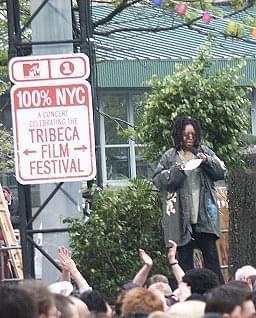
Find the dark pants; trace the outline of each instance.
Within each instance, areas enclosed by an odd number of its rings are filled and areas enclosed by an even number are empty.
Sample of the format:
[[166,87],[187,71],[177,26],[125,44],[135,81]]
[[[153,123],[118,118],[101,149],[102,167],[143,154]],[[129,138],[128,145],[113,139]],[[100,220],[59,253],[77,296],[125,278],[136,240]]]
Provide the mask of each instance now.
[[179,263],[185,272],[190,269],[194,268],[193,256],[193,252],[195,248],[200,249],[203,255],[204,267],[211,270],[216,273],[219,278],[220,283],[224,283],[223,275],[222,275],[217,251],[216,242],[217,238],[216,235],[207,233],[193,233],[193,238],[187,245],[181,246],[177,248],[178,252],[178,257]]

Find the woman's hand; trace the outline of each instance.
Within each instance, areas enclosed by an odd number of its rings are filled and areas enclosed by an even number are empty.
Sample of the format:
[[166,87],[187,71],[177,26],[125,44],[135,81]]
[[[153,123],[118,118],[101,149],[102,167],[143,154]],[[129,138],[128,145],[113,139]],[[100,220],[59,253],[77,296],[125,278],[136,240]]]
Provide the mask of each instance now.
[[197,155],[198,160],[199,159],[202,159],[203,161],[207,161],[208,159],[207,155],[201,152],[200,151]]
[[183,170],[185,166],[183,163],[180,163],[176,162],[176,169],[179,170]]

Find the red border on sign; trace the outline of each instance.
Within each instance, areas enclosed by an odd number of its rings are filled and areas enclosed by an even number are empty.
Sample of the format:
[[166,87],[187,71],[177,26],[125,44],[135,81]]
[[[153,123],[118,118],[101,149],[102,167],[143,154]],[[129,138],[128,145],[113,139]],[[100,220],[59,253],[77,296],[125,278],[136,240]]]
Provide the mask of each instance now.
[[[91,87],[89,83],[85,81],[80,82],[76,81],[72,84],[63,83],[62,81],[59,81],[58,84],[54,83],[46,85],[41,85],[38,83],[31,85],[28,82],[28,86],[22,85],[16,85],[12,87],[11,92],[12,108],[13,128],[15,144],[16,179],[22,184],[35,184],[57,182],[73,181],[90,180],[94,178],[96,174],[95,147],[94,137],[93,116],[93,112],[91,94]],[[17,116],[17,100],[15,99],[15,95],[17,91],[26,89],[26,87],[30,89],[37,88],[48,88],[52,86],[64,87],[69,86],[73,86],[76,85],[83,86],[88,93],[88,105],[83,106],[87,108],[89,123],[89,131],[90,153],[90,165],[91,169],[89,173],[85,175],[75,176],[66,176],[62,178],[60,177],[48,177],[24,178],[20,170],[21,166],[21,158],[19,144],[19,139],[20,135],[18,133],[19,130]],[[36,107],[39,109],[52,109],[52,106],[44,106],[42,107]],[[65,107],[80,107],[84,105],[67,106]],[[28,111],[28,108],[19,108],[19,110],[24,110]]]

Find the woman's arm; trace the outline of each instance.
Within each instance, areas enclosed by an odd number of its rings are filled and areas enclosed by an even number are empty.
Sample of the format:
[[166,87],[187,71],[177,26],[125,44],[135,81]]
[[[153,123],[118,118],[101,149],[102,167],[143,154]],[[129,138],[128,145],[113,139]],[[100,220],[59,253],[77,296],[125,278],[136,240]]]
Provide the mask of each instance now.
[[175,159],[174,153],[175,149],[171,149],[165,153],[158,164],[153,176],[152,180],[156,187],[160,190],[171,192],[175,191],[182,186],[186,176],[183,170],[182,171],[182,166],[181,164],[176,162]]
[[211,150],[205,146],[202,146],[202,148],[203,152],[199,152],[196,157],[203,159],[203,161],[201,165],[201,167],[208,177],[213,181],[223,180],[225,176],[225,172],[226,170],[224,162],[219,159],[212,150]]

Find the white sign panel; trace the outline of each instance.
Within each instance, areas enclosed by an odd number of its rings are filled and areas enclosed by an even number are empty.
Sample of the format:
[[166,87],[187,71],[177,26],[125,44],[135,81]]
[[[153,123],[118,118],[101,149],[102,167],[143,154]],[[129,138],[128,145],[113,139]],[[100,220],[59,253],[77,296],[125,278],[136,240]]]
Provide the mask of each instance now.
[[10,79],[13,83],[20,84],[28,82],[43,81],[66,79],[85,79],[89,77],[90,72],[90,68],[89,59],[86,55],[81,53],[75,54],[46,55],[38,56],[16,57],[10,60],[9,65],[9,73]]
[[90,84],[85,81],[79,81],[72,83],[61,80],[57,82],[48,84],[42,83],[23,85],[17,85],[13,86],[11,91],[12,107],[12,114],[15,145],[16,177],[21,184],[28,184],[86,180],[90,180],[94,178],[96,174],[95,149],[92,102],[91,99],[91,89]]

